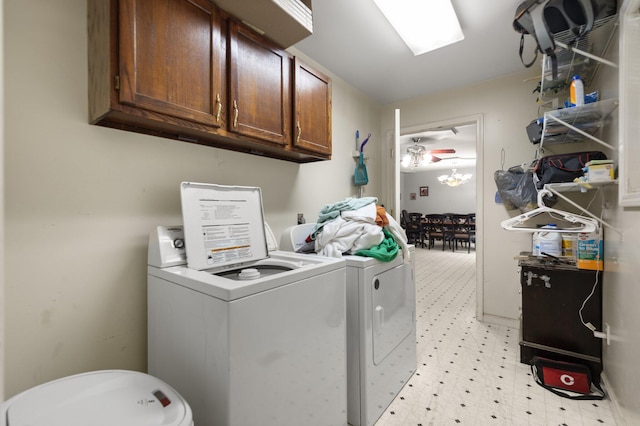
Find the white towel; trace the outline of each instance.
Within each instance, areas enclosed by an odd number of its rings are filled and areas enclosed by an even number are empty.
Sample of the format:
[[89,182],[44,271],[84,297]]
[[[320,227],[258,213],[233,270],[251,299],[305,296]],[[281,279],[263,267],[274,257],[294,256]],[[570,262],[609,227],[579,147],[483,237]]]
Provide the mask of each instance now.
[[350,251],[353,253],[363,249],[367,249],[380,244],[384,239],[384,235],[381,227],[376,224],[374,215],[374,223],[370,223],[363,221],[346,220],[341,217],[325,224],[321,233],[317,235],[315,242],[316,246],[316,252],[321,255],[332,257],[341,257],[343,253]]

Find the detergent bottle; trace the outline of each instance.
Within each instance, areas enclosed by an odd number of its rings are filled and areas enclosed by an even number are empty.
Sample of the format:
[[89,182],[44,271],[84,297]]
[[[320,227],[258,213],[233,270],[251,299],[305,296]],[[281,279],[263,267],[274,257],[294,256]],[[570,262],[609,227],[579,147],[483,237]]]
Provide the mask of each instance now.
[[562,255],[562,238],[560,233],[552,231],[558,228],[555,224],[551,223],[542,227],[540,232],[535,232],[533,235],[533,241],[532,254],[535,256],[542,256],[544,253],[549,255],[558,257]]
[[570,87],[570,101],[571,105],[576,106],[580,106],[584,105],[585,96],[584,95],[584,86],[582,81],[579,75],[574,75]]

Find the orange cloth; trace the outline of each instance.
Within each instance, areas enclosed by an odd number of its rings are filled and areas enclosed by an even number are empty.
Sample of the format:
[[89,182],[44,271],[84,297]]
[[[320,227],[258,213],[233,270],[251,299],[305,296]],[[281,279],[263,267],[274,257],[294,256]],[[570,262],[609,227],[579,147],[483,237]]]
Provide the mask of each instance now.
[[376,206],[376,224],[382,227],[389,225],[389,221],[387,217],[385,208],[381,206]]

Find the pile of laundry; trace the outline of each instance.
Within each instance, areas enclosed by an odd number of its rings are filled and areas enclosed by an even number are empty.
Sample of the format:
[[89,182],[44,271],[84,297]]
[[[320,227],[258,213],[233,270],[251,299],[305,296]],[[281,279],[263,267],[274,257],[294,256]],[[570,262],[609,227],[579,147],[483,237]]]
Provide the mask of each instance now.
[[313,250],[318,254],[331,257],[340,257],[344,254],[350,254],[371,257],[384,261],[392,261],[401,250],[405,260],[409,262],[409,253],[406,234],[404,230],[391,216],[387,215],[383,206],[377,206],[377,197],[364,197],[362,198],[348,198],[338,203],[326,205],[321,210],[316,224],[307,240],[309,245],[313,244]]

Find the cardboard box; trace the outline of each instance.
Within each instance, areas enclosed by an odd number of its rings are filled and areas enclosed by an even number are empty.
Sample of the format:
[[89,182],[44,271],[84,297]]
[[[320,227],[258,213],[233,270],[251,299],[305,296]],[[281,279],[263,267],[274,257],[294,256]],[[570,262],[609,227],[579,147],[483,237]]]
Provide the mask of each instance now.
[[606,164],[590,165],[588,169],[587,176],[588,182],[597,182],[610,181],[614,180],[614,166],[611,162],[611,164]]
[[586,172],[585,174],[588,182],[605,182],[614,180],[615,176],[615,171],[614,164],[613,160],[594,160],[586,163]]

